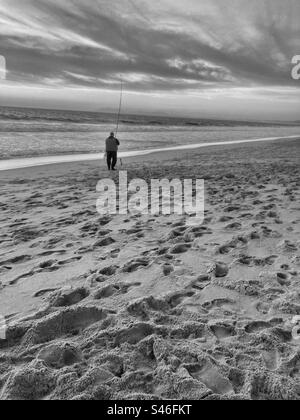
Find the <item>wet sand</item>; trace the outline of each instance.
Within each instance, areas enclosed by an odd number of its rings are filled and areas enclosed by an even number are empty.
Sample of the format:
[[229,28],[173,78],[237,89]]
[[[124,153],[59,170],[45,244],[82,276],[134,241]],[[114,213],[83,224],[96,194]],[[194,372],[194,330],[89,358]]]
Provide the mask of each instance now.
[[299,169],[300,141],[291,139],[265,142],[207,147],[199,150],[180,150],[124,159],[122,169],[127,171],[130,178],[204,178],[206,186],[206,215],[203,225],[190,227],[186,216],[100,216],[96,211],[96,182],[109,176],[102,162],[79,162],[1,172],[0,235],[0,312],[8,325],[5,340],[0,340],[0,399],[267,399],[284,400],[300,398],[300,341],[295,339],[293,318],[300,315]]
[[[69,163],[93,161],[98,161],[104,159],[104,153],[90,153],[88,154],[72,154],[70,155],[66,154],[54,156],[44,156],[24,158],[16,158],[5,160],[0,160],[0,171],[29,168],[33,167],[58,164]],[[297,139],[300,137],[295,135],[289,135],[291,136],[279,137],[268,137],[239,140],[198,143],[193,144],[159,148],[155,149],[153,148],[120,152],[119,155],[120,158],[130,158],[132,157],[137,158],[141,156],[153,155],[155,153],[161,153],[190,150],[222,145],[243,144],[262,142],[266,142],[284,139],[288,140],[293,139]]]

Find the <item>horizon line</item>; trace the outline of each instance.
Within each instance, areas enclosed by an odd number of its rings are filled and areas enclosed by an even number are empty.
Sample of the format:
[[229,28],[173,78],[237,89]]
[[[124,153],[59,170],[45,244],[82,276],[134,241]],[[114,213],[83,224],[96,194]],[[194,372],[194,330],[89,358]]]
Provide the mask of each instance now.
[[[160,115],[156,114],[148,113],[134,113],[130,112],[128,113],[124,113],[121,115],[128,116],[150,117],[157,118],[183,119],[196,120],[220,121],[229,122],[251,123],[270,124],[300,124],[300,120],[280,120],[276,119],[272,120],[258,119],[239,119],[241,118],[234,119],[227,117],[194,117],[182,116],[171,114]],[[109,111],[91,110],[83,109],[61,108],[56,108],[44,106],[37,107],[33,106],[6,105],[0,104],[0,108],[7,108],[24,109],[39,110],[50,111],[63,112],[86,113],[93,113],[98,114],[113,115],[117,113],[114,111]]]

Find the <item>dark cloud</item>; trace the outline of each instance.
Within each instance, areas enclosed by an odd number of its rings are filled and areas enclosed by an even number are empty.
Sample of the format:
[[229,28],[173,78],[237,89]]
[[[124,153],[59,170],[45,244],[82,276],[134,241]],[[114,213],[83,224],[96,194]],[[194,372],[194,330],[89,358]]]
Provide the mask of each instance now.
[[300,15],[300,2],[292,0],[267,0],[226,0],[188,0],[183,3],[178,0],[171,2],[163,0],[154,2],[129,0],[114,2],[103,0],[46,0],[22,0],[1,0],[0,5],[0,53],[7,58],[9,79],[13,81],[46,85],[81,86],[99,88],[113,88],[119,86],[120,77],[124,78],[127,89],[135,91],[162,91],[191,90],[230,87],[247,87],[270,86],[278,87],[299,86],[290,76],[292,56],[298,53],[295,49],[300,40],[299,21]]

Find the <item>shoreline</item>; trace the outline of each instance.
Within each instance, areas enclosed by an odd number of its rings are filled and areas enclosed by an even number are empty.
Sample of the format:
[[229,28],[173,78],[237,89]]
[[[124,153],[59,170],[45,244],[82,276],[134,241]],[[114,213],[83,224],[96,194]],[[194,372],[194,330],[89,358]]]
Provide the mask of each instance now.
[[[48,156],[25,158],[9,159],[0,161],[0,172],[37,167],[47,166],[66,163],[85,162],[103,160],[104,156],[103,152],[98,154],[87,154],[52,156]],[[151,155],[157,153],[163,153],[175,151],[185,151],[198,149],[207,147],[245,144],[260,142],[268,142],[280,140],[294,140],[300,138],[300,135],[261,138],[253,139],[219,142],[199,143],[176,146],[166,148],[146,149],[139,151],[128,151],[119,153],[119,158],[127,158]]]

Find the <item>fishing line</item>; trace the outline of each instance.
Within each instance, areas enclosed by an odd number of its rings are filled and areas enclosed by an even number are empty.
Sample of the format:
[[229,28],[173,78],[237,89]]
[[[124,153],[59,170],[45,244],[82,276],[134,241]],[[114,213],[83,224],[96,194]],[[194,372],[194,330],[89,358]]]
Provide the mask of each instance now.
[[[115,135],[117,136],[119,130],[121,111],[122,111],[123,95],[123,79],[121,79],[121,86],[120,99],[118,112],[116,126]],[[141,17],[146,21],[151,23],[151,21],[141,10],[136,4],[134,1],[135,0],[128,0],[129,2]],[[122,159],[120,159],[121,167],[123,164]]]
[[123,81],[121,78],[121,86],[120,99],[118,113],[117,118],[116,129],[115,131],[117,136],[118,133],[120,121],[121,112],[122,110],[123,94]]
[[[121,86],[120,101],[117,119],[116,130],[116,135],[118,134],[120,122],[120,117],[122,108],[123,94],[123,81],[121,78]],[[128,0],[128,1],[140,16],[146,21],[151,23],[151,21],[142,11],[137,5],[134,0]]]

